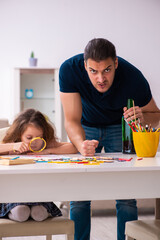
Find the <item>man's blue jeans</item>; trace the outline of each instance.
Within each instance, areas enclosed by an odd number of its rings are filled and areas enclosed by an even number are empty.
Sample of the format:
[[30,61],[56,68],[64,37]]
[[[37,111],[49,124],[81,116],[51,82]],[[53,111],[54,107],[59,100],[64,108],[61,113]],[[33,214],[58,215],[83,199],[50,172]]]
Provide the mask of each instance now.
[[[96,150],[97,153],[101,152],[102,148],[104,147],[105,152],[121,152],[122,150],[122,140],[121,125],[116,125],[108,126],[104,128],[97,128],[87,127],[83,125],[84,131],[85,129],[86,139],[90,140],[94,139],[99,141],[99,145]],[[89,201],[74,201],[70,202],[70,217],[75,223],[75,240],[89,240],[90,238],[91,219],[90,208],[91,202]],[[131,199],[133,200],[116,200],[117,220],[117,240],[125,240],[125,234],[124,236],[125,227],[125,223],[126,221],[137,220],[138,213],[137,212],[136,199]]]

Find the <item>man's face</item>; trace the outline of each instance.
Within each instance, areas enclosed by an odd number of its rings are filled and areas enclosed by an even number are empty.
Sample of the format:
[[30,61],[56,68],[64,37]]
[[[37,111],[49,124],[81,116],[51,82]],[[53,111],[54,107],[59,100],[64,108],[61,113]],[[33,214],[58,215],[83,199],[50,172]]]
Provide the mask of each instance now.
[[118,61],[117,57],[115,61],[111,58],[106,58],[108,59],[97,62],[91,59],[88,59],[88,60],[84,62],[85,66],[85,68],[92,83],[95,88],[101,93],[105,93],[111,86],[113,82],[115,74],[115,70],[117,69],[118,65]]

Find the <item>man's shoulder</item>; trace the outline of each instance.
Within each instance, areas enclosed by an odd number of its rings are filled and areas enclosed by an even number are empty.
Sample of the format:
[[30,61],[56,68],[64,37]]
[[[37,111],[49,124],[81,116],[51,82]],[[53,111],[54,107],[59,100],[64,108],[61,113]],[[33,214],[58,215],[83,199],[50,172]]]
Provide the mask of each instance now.
[[123,66],[123,65],[126,66],[133,66],[134,67],[131,63],[123,58],[118,56],[118,63]]
[[77,65],[77,67],[84,66],[84,55],[83,54],[80,54],[73,56],[67,59],[62,63],[61,67],[69,66],[72,67],[73,65],[74,69]]
[[136,72],[140,72],[140,70],[135,66],[131,63],[123,58],[118,56],[118,64],[119,68],[123,69],[124,71],[128,71],[126,70],[130,71],[131,71],[131,70]]

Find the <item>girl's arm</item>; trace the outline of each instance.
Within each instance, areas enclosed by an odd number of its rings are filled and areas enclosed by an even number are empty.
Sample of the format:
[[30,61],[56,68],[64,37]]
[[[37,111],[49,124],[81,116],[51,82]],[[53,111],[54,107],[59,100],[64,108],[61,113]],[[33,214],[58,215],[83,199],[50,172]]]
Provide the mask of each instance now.
[[50,153],[51,154],[73,154],[78,152],[74,145],[72,143],[68,142],[56,142],[55,146],[53,147],[48,148],[48,150]]
[[78,152],[77,150],[72,143],[68,142],[54,142],[54,144],[52,143],[47,146],[48,147],[41,152],[37,154],[41,154],[44,155],[47,154],[45,155],[50,154],[73,154]]
[[3,154],[15,154],[15,151],[19,153],[21,153],[29,151],[29,149],[28,145],[23,142],[18,142],[16,143],[1,143],[0,146],[0,153]]
[[14,143],[3,143],[5,144],[1,143],[0,146],[0,153],[3,154],[9,154],[10,151],[13,151],[13,147]]

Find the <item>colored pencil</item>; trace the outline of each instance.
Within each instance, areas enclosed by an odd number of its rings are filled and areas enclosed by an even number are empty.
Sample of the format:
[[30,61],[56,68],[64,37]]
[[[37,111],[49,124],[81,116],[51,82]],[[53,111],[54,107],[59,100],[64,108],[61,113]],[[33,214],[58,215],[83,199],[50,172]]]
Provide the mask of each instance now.
[[134,99],[133,101],[133,108],[134,114],[135,124],[136,126],[136,119],[135,108]]

